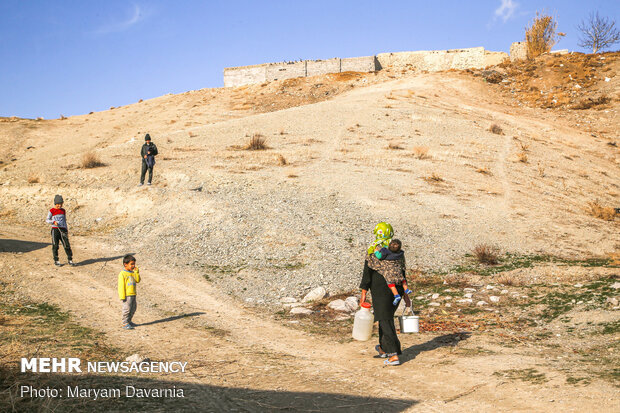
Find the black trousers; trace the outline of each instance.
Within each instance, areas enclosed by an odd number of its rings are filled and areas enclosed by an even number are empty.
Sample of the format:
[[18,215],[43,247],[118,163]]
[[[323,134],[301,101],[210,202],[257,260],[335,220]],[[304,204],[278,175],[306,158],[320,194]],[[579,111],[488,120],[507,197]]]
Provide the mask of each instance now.
[[140,183],[144,183],[145,176],[147,171],[149,172],[148,183],[152,182],[153,171],[153,167],[148,167],[148,166],[145,160],[143,160],[142,163],[140,182]]
[[72,252],[69,241],[68,235],[68,231],[65,229],[55,228],[51,228],[52,246],[52,250],[54,262],[59,260],[58,254],[59,246],[59,242],[62,242],[65,252],[68,258],[68,260],[72,260]]
[[383,351],[389,354],[402,354],[401,345],[397,335],[394,320],[393,318],[386,320],[379,320],[379,343]]

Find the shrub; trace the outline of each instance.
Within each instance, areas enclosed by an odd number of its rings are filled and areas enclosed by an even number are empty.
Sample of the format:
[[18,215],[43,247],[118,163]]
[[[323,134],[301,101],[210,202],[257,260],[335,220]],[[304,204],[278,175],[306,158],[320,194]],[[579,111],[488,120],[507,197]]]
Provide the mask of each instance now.
[[405,149],[397,143],[389,143],[388,148],[388,149],[395,150],[400,150]]
[[529,162],[528,161],[528,157],[526,152],[522,151],[517,154],[517,158],[520,162],[525,163]]
[[88,169],[99,167],[105,166],[105,165],[96,154],[92,152],[87,152],[82,158],[81,168]]
[[429,151],[428,147],[419,146],[415,146],[414,148],[413,146],[413,152],[415,156],[416,157],[421,160],[427,158],[428,156],[428,151]]
[[431,175],[423,178],[426,181],[430,183],[439,183],[444,182],[444,179],[434,172]]
[[38,175],[32,174],[28,177],[27,182],[30,183],[39,183],[40,181],[40,177]]
[[473,252],[476,259],[479,263],[489,265],[494,265],[498,263],[498,259],[499,251],[497,247],[491,246],[487,244],[479,244],[474,248]]
[[501,127],[500,126],[496,124],[492,124],[489,128],[489,131],[495,134],[502,135],[503,135],[503,131]]
[[613,221],[618,213],[616,209],[611,207],[605,207],[600,204],[598,200],[588,203],[588,211],[592,216],[608,221]]
[[527,49],[527,56],[531,59],[550,51],[553,46],[558,43],[560,36],[564,36],[564,33],[556,32],[557,27],[557,23],[553,17],[542,12],[543,13],[536,12],[536,15],[532,21],[530,26],[525,28],[525,38]]
[[288,163],[286,159],[283,155],[279,154],[278,157],[277,162],[278,160],[279,165],[284,166],[288,164]]
[[247,150],[263,150],[268,148],[266,145],[266,140],[261,134],[255,133],[250,139],[248,143],[245,148]]
[[490,170],[486,167],[481,167],[476,170],[477,173],[480,173],[486,175],[491,175],[491,174]]

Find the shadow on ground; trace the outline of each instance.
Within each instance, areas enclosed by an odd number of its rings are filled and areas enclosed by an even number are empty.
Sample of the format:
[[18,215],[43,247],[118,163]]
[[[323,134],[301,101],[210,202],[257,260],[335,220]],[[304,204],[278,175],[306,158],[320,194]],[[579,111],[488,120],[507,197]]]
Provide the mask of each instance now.
[[145,326],[150,325],[167,322],[173,321],[184,318],[202,315],[206,313],[204,312],[194,312],[192,313],[188,313],[176,316],[169,317],[144,323],[138,324],[135,325],[139,326]]
[[25,253],[33,251],[44,248],[52,244],[49,243],[35,242],[21,240],[7,239],[0,239],[0,252],[21,253]]
[[[109,257],[93,258],[84,260],[76,263],[76,266],[84,266],[96,263],[103,262],[107,262],[121,259],[122,258],[128,254],[122,254],[124,255]],[[130,255],[134,255],[131,252]]]
[[448,334],[436,337],[424,343],[411,346],[404,350],[400,358],[401,364],[414,359],[422,352],[427,351],[431,351],[441,347],[448,347],[446,346],[454,347],[461,341],[468,339],[471,335],[471,333],[465,332],[457,333]]
[[[401,412],[415,405],[419,401],[357,396],[343,394],[270,390],[260,390],[170,381],[154,380],[134,377],[83,375],[46,375],[22,373],[0,367],[0,388],[7,389],[0,392],[0,411],[13,411],[17,412],[44,411],[64,412],[69,411],[166,411],[176,412],[183,411],[218,412],[238,411],[245,412],[262,412],[285,411],[308,412]],[[119,389],[112,397],[103,397],[101,392],[96,401],[91,391],[91,397],[67,397],[76,389]],[[39,389],[51,388],[60,389],[63,398],[34,397],[27,391],[22,395],[22,389],[29,390],[29,386]],[[166,397],[135,397],[139,394],[132,388],[166,389],[167,393]]]

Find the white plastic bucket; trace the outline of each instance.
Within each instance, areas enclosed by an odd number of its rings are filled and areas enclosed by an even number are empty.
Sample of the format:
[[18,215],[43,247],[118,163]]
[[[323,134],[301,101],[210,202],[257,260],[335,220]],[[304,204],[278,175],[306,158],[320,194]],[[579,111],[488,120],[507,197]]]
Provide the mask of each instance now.
[[402,315],[398,317],[400,328],[401,333],[419,333],[419,317],[414,314],[412,308],[408,307],[411,311],[411,315],[405,315],[406,307],[403,311]]

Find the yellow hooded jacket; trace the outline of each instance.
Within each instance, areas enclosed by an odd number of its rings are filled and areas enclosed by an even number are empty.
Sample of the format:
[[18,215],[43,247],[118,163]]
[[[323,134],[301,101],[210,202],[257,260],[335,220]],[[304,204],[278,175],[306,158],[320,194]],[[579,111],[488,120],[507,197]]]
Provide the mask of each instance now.
[[136,284],[140,282],[140,275],[137,267],[131,272],[124,270],[119,273],[118,280],[118,290],[119,298],[122,300],[126,299],[127,296],[136,296]]

